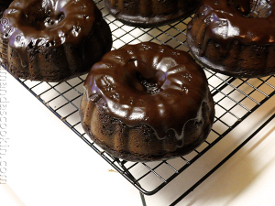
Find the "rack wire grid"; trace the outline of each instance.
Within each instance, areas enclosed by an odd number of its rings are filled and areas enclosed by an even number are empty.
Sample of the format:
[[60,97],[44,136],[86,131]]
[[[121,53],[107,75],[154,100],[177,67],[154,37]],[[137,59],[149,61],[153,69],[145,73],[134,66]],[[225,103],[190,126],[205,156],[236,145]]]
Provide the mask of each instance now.
[[[194,165],[198,159],[202,157],[213,148],[227,135],[232,131],[249,116],[270,99],[275,93],[275,78],[273,75],[262,78],[244,79],[240,79],[234,78],[204,69],[209,83],[209,87],[214,99],[216,112],[213,127],[207,139],[203,144],[188,155],[164,161],[158,161],[145,163],[135,162],[131,162],[115,158],[108,154],[91,141],[81,126],[79,112],[79,107],[83,91],[83,83],[87,75],[85,75],[60,83],[41,82],[17,79],[20,83],[73,131],[78,136],[105,160],[117,171],[133,185],[137,188],[141,195],[143,205],[146,205],[144,195],[153,195],[165,187],[169,183]],[[117,49],[126,44],[134,44],[146,41],[151,41],[156,43],[169,45],[175,48],[189,52],[186,42],[186,32],[187,24],[193,18],[190,17],[172,24],[155,28],[138,28],[125,25],[114,18],[104,7],[103,1],[94,1],[103,14],[104,18],[110,26],[113,37],[113,49]],[[190,184],[187,185],[185,191],[170,204],[174,206],[198,186],[218,168],[231,157],[263,128],[267,124],[274,118],[274,110],[271,115],[249,136],[241,138],[241,142],[234,148],[230,148],[231,152],[219,162],[209,169],[209,172],[201,175]],[[189,179],[190,172],[184,178]]]

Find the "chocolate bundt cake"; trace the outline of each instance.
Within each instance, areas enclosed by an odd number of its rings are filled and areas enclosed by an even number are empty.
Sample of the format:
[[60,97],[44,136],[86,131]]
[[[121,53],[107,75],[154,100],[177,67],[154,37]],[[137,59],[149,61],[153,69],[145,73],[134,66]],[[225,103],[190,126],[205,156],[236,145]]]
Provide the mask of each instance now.
[[134,26],[145,27],[159,26],[165,24],[171,23],[178,20],[186,17],[192,14],[199,4],[200,0],[168,0],[164,1],[150,0],[104,0],[105,6],[110,12],[114,16],[123,23]]
[[275,0],[202,0],[200,6],[193,19],[188,26],[187,41],[191,51],[196,59],[207,67],[215,71],[236,77],[249,77],[247,78],[267,76],[275,73]]
[[127,45],[120,49],[109,52],[101,60],[93,66],[84,83],[84,93],[80,107],[81,121],[84,129],[93,141],[109,153],[116,157],[132,161],[149,161],[166,159],[187,154],[202,143],[209,134],[213,122],[214,112],[213,101],[204,72],[188,53],[174,49],[169,46],[146,42],[135,45]]
[[106,22],[103,19],[101,13],[92,0],[32,0],[14,0],[5,11],[1,20],[0,28],[2,44],[1,48],[2,62],[12,75],[18,78],[45,81],[62,81],[88,72],[93,64],[101,59],[102,56],[111,49],[112,43],[112,39],[110,29]]

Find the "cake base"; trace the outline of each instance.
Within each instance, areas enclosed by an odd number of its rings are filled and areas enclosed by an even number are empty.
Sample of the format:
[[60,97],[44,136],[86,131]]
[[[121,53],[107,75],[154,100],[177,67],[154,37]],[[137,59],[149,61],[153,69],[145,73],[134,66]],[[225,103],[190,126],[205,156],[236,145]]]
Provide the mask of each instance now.
[[146,28],[151,27],[161,26],[167,24],[172,23],[189,16],[194,12],[198,5],[200,1],[198,0],[190,0],[178,1],[174,0],[162,1],[152,1],[148,0],[142,1],[138,0],[126,1],[121,2],[116,0],[104,0],[105,6],[114,17],[123,23],[131,26],[142,27]]
[[214,104],[209,90],[208,97],[209,95],[209,105],[205,105],[203,110],[204,120],[204,127],[200,129],[201,131],[200,136],[194,136],[194,130],[197,126],[197,121],[189,121],[186,126],[185,140],[183,145],[180,147],[178,146],[182,144],[181,140],[176,140],[174,133],[169,134],[163,139],[158,139],[155,134],[152,128],[144,124],[132,127],[125,125],[122,121],[112,117],[106,113],[103,109],[99,107],[93,102],[87,99],[86,94],[83,95],[80,109],[81,121],[83,128],[91,139],[93,141],[109,154],[113,155],[114,157],[123,159],[129,161],[144,162],[169,159],[185,155],[189,153],[202,144],[207,137],[211,129],[214,117]]

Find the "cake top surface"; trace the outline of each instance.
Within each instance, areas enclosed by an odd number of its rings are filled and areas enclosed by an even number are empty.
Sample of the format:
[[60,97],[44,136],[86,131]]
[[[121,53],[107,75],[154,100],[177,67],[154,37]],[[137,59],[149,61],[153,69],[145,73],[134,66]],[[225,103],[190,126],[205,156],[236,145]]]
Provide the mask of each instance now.
[[104,109],[107,113],[116,118],[122,120],[126,125],[133,126],[144,124],[151,126],[155,131],[159,138],[164,138],[168,130],[174,130],[178,139],[183,139],[184,127],[188,121],[193,120],[200,121],[202,117],[201,110],[202,104],[207,97],[208,86],[205,75],[202,69],[192,58],[188,53],[163,45],[158,45],[154,43],[147,42],[134,45],[128,45],[118,50],[111,51],[104,56],[101,61],[94,65],[86,79],[84,85],[86,97]]

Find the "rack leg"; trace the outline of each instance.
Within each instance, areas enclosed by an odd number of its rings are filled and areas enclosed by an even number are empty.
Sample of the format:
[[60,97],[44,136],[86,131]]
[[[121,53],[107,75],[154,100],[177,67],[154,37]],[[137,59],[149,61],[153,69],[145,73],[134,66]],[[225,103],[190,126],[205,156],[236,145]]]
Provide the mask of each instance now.
[[143,193],[139,192],[140,194],[141,199],[142,203],[142,206],[147,206],[144,195]]

